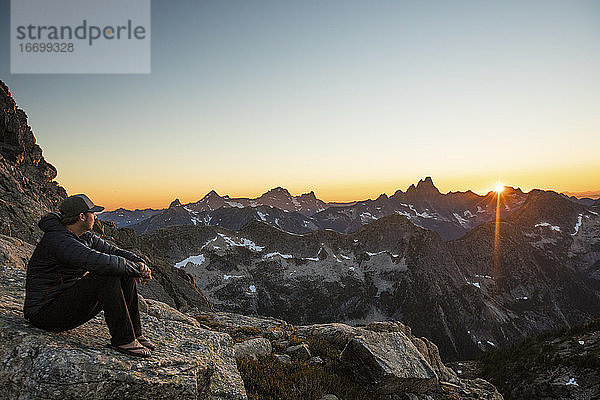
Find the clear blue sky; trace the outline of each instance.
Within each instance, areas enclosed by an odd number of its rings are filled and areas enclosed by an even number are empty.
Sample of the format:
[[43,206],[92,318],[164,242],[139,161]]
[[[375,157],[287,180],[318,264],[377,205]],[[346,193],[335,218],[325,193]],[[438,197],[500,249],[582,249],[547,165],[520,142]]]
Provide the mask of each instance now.
[[86,192],[97,202],[109,207],[164,206],[174,197],[193,202],[213,188],[221,194],[253,196],[276,186],[286,186],[294,195],[311,190],[326,201],[360,199],[396,191],[429,174],[443,191],[473,189],[482,193],[493,187],[497,180],[526,189],[537,187],[568,191],[600,190],[600,1],[152,1],[152,73],[148,75],[11,75],[9,57],[9,1],[3,0],[0,10],[1,41],[0,78],[7,83],[21,108],[25,110],[45,157],[60,170],[57,180],[72,193]]

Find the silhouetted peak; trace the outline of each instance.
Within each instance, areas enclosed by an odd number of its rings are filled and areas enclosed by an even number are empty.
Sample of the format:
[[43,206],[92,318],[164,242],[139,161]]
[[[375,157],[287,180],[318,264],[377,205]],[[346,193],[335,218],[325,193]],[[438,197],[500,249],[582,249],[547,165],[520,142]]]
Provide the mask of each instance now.
[[396,196],[400,195],[404,193],[401,189],[397,189],[399,190],[396,190],[392,197],[395,196]]
[[505,187],[502,193],[505,194],[521,194],[523,193],[521,189],[519,188],[515,188],[511,186],[505,186]]
[[316,199],[316,197],[314,191],[310,191],[309,193],[305,193],[300,196],[300,198],[305,199]]
[[280,195],[291,196],[287,189],[284,188],[280,186],[277,187],[272,189],[271,189],[266,193],[264,194],[269,195]]
[[388,200],[388,196],[384,193],[382,193],[377,199],[377,201],[384,200]]
[[440,194],[439,190],[435,186],[433,182],[431,177],[427,176],[424,180],[420,180],[415,188],[414,184],[410,186],[406,193],[409,194],[414,194],[416,193],[424,195]]
[[215,190],[212,190],[204,196],[202,200],[206,200],[216,198],[221,198]]
[[174,201],[173,200],[169,206],[169,208],[180,207],[181,205],[180,201],[177,197]]

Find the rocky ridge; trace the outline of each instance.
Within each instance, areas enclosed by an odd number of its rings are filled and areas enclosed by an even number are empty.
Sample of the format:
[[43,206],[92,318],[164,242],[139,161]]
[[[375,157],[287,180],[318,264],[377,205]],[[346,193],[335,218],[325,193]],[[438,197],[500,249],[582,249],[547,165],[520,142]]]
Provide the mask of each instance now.
[[43,214],[55,208],[57,204],[67,196],[65,190],[54,180],[57,174],[57,170],[42,157],[42,150],[36,143],[35,137],[27,123],[27,117],[24,111],[18,108],[7,86],[0,80],[0,234],[17,237],[33,242],[41,237],[41,233],[37,228],[37,222]]

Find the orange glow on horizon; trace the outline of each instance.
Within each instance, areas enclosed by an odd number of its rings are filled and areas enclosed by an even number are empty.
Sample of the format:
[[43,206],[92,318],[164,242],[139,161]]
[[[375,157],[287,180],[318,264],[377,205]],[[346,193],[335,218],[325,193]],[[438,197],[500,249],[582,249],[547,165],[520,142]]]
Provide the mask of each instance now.
[[[210,190],[214,190],[221,196],[255,198],[273,188],[280,186],[285,188],[295,197],[313,190],[317,198],[327,203],[336,202],[340,203],[375,199],[384,193],[391,197],[398,189],[405,193],[411,184],[416,184],[427,175],[431,175],[435,186],[443,193],[471,190],[480,195],[484,195],[496,186],[488,176],[454,177],[437,176],[432,173],[402,178],[392,178],[370,181],[366,179],[357,179],[353,181],[329,179],[326,175],[319,180],[297,179],[283,179],[267,178],[243,181],[226,178],[212,177],[210,182],[199,182],[192,178],[182,181],[176,180],[166,181],[162,179],[130,181],[111,179],[111,175],[98,175],[95,179],[58,176],[57,181],[66,189],[68,194],[86,193],[96,204],[104,206],[106,210],[113,210],[121,207],[126,209],[165,208],[177,197],[184,204],[201,200]],[[533,189],[554,190],[558,192],[585,192],[589,195],[600,192],[599,188],[592,184],[593,174],[572,176],[571,185],[553,185],[549,177],[539,178],[535,176],[508,176],[502,173],[504,189],[509,186],[528,192]],[[498,193],[495,189],[491,191]]]

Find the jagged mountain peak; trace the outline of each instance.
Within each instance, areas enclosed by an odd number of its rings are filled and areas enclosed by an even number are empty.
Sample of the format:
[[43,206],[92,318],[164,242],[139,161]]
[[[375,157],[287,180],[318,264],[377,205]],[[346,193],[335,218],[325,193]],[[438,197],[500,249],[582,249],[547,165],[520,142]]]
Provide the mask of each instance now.
[[417,190],[426,191],[431,191],[436,193],[440,193],[436,186],[434,184],[432,178],[429,176],[424,179],[425,180],[420,180],[417,185]]
[[505,186],[503,193],[507,195],[518,194],[523,194],[523,192],[519,187],[515,188],[511,186]]
[[177,197],[175,200],[170,203],[169,208],[170,209],[177,207],[179,207],[183,204],[181,204],[179,199]]
[[380,194],[376,200],[379,201],[383,200],[387,200],[389,199],[387,195],[388,194],[383,193],[381,194]]
[[278,187],[270,189],[270,190],[260,197],[268,195],[270,196],[273,195],[283,195],[292,197],[288,190],[280,186],[278,186]]
[[307,199],[316,200],[316,196],[314,192],[314,191],[311,190],[311,191],[307,193],[301,194],[300,198],[305,199]]
[[212,190],[206,194],[200,201],[205,200],[217,198],[221,198],[215,190]]
[[410,196],[413,195],[422,195],[426,196],[435,195],[439,195],[441,194],[437,188],[434,184],[432,178],[429,176],[424,179],[420,180],[416,186],[413,184],[407,189],[406,194]]

